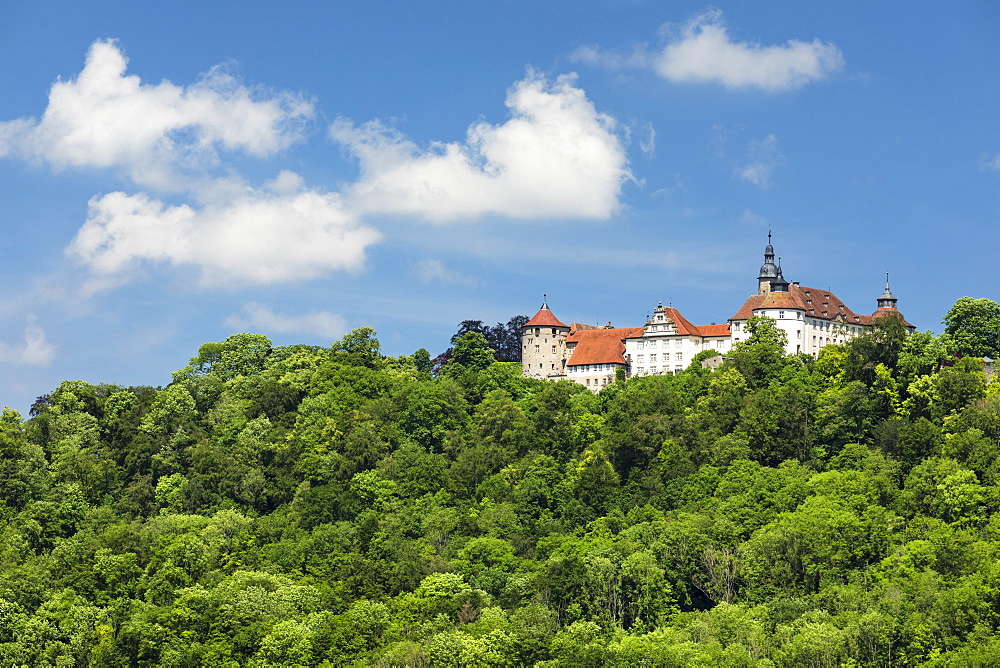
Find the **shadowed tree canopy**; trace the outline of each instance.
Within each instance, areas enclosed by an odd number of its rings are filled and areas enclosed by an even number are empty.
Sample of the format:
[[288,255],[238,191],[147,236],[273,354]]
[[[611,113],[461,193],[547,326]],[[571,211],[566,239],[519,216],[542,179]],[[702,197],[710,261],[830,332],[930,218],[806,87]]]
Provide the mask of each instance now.
[[[521,329],[528,320],[526,315],[518,315],[513,317],[506,323],[499,322],[493,326],[486,325],[483,321],[475,320],[465,320],[460,323],[457,331],[451,338],[450,343],[454,346],[458,339],[469,332],[475,332],[481,334],[486,340],[494,355],[494,360],[502,362],[521,362]],[[437,356],[433,361],[435,370],[439,370],[447,363],[454,351],[452,347]]]
[[870,329],[846,343],[847,357],[845,363],[845,372],[849,379],[872,383],[875,377],[875,369],[880,364],[894,368],[897,364],[900,353],[907,336],[906,326],[900,316],[887,314],[873,319]]

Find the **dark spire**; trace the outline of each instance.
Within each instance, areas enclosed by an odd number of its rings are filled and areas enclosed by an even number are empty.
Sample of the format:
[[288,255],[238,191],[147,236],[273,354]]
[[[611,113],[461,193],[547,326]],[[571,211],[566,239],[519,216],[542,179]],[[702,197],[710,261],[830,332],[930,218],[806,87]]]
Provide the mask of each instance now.
[[771,233],[769,229],[768,238],[768,242],[764,252],[764,264],[761,266],[758,278],[758,293],[765,293],[770,290],[770,284],[778,275],[778,270],[774,262],[774,249],[771,243]]
[[788,292],[789,283],[785,280],[783,276],[779,258],[776,277],[771,282],[771,291],[776,292]]
[[770,242],[771,233],[768,234],[769,242],[765,249],[764,256],[764,263],[761,268],[760,275],[761,278],[772,278],[777,276],[777,268],[774,262],[774,249]]
[[879,309],[896,309],[896,305],[898,301],[891,292],[889,281],[889,275],[886,271],[886,281],[884,291],[877,301]]
[[540,309],[549,310],[549,308],[547,304],[547,294],[543,292],[543,303]]

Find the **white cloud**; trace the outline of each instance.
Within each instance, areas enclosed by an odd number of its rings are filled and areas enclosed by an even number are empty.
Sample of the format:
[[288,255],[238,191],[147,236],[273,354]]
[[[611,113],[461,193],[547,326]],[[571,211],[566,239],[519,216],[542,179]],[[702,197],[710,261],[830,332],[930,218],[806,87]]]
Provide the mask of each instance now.
[[996,171],[1000,171],[1000,153],[992,157],[988,156],[981,158],[979,165],[981,170],[985,171],[989,170]]
[[673,82],[707,82],[720,84],[727,88],[755,88],[770,92],[796,89],[834,74],[843,68],[844,60],[841,50],[833,44],[818,41],[805,42],[793,39],[782,45],[763,45],[752,42],[736,42],[731,39],[718,10],[711,10],[695,17],[674,34],[660,50],[651,53],[644,44],[629,52],[614,52],[591,46],[577,49],[572,56],[577,60],[614,69],[630,68],[650,69],[663,78]]
[[683,28],[680,39],[667,44],[656,60],[655,69],[660,76],[675,82],[715,82],[729,88],[757,88],[767,91],[778,91],[799,88],[810,82],[819,80],[841,69],[843,65],[843,55],[836,46],[815,39],[811,42],[789,40],[784,46],[764,46],[755,43],[731,41],[719,11],[710,11],[695,17]]
[[137,75],[126,75],[127,60],[115,41],[97,41],[90,47],[84,68],[74,80],[55,82],[50,90],[48,105],[41,119],[20,119],[0,124],[0,156],[9,154],[47,162],[57,169],[72,167],[123,167],[134,182],[160,188],[182,188],[180,173],[187,169],[203,170],[217,163],[220,150],[244,152],[255,157],[270,155],[299,139],[302,122],[313,115],[313,103],[290,93],[268,93],[243,86],[221,68],[212,68],[199,82],[184,88],[168,82],[144,84]]
[[345,198],[364,212],[418,215],[431,221],[453,221],[495,214],[524,219],[559,217],[608,219],[619,207],[618,197],[624,180],[631,178],[625,151],[616,133],[614,119],[597,111],[582,89],[575,86],[575,75],[564,75],[551,82],[531,72],[508,91],[506,102],[512,118],[500,126],[482,122],[469,127],[465,143],[437,143],[424,151],[398,133],[373,120],[358,127],[343,119],[331,125],[330,136],[345,145],[361,162],[361,180],[344,190]]
[[170,206],[145,194],[110,193],[90,200],[88,218],[65,252],[89,268],[96,278],[88,287],[89,292],[130,280],[132,272],[145,262],[189,265],[200,269],[203,284],[263,284],[316,278],[334,270],[356,271],[363,267],[366,248],[380,239],[379,232],[360,224],[356,216],[345,210],[338,195],[312,190],[287,190],[297,183],[295,174],[285,173],[274,182],[280,187],[277,193],[247,188],[196,209],[186,204]]
[[784,157],[778,150],[776,137],[772,134],[763,140],[750,142],[745,162],[736,168],[735,175],[742,180],[749,182],[764,190],[770,186],[773,172],[778,166],[784,162]]
[[[75,78],[54,83],[42,117],[0,122],[0,154],[48,164],[55,168],[116,169],[147,193],[118,187],[90,199],[88,217],[64,252],[90,271],[82,293],[86,295],[133,280],[144,267],[155,265],[193,269],[205,286],[257,285],[313,279],[335,272],[363,269],[367,248],[381,239],[380,233],[361,222],[369,214],[402,214],[438,221],[478,218],[490,214],[519,218],[609,218],[620,206],[619,197],[624,181],[633,177],[613,118],[597,112],[571,74],[552,81],[533,73],[511,87],[506,98],[511,118],[498,126],[479,121],[468,129],[465,143],[434,143],[425,149],[375,121],[358,126],[339,120],[329,131],[360,160],[361,176],[339,194],[308,187],[299,176],[286,170],[262,187],[251,186],[229,164],[234,154],[267,157],[299,140],[303,124],[314,115],[313,104],[300,96],[248,88],[217,67],[192,86],[179,86],[167,81],[150,84],[126,72],[127,60],[115,41],[97,41],[90,47],[84,68]],[[423,266],[425,279],[468,283],[470,279],[443,267]],[[651,126],[638,140],[641,151],[655,150]]]
[[229,327],[240,330],[254,330],[273,333],[290,333],[314,335],[329,339],[338,339],[347,332],[347,325],[343,316],[325,311],[312,311],[298,316],[278,314],[258,303],[251,303],[244,306],[239,313],[228,316],[223,324]]
[[635,143],[644,156],[650,159],[655,158],[656,148],[656,132],[654,126],[647,121],[636,120],[623,127],[629,144]]
[[11,344],[4,342],[0,342],[0,361],[17,365],[46,366],[50,364],[55,356],[55,347],[46,340],[45,333],[36,323],[36,318],[29,314],[23,335],[23,344]]
[[468,286],[474,286],[476,281],[473,277],[467,276],[453,270],[449,269],[441,262],[435,259],[427,258],[416,263],[414,267],[416,274],[421,281],[427,283],[439,281],[446,283],[458,284]]

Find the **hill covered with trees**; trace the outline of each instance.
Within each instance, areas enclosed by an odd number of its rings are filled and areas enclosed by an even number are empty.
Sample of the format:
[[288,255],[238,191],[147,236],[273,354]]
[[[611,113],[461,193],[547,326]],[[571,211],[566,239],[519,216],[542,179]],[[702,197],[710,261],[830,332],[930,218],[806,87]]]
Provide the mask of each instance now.
[[698,359],[680,375],[619,380],[596,395],[576,383],[526,380],[516,362],[500,362],[475,327],[457,337],[435,375],[429,353],[383,357],[373,331],[359,328],[329,348],[272,345],[263,335],[241,334],[204,345],[166,388],[108,386],[69,380],[36,402],[27,418],[5,409],[0,422],[0,665],[83,665],[672,666],[988,665],[1000,660],[1000,459],[1000,383],[988,384],[981,358],[997,338],[987,313],[959,300],[943,335],[906,334],[899,320],[883,317],[872,331],[843,346],[826,346],[818,358],[784,355],[779,331],[765,318],[751,320],[750,335],[715,372],[702,369]]

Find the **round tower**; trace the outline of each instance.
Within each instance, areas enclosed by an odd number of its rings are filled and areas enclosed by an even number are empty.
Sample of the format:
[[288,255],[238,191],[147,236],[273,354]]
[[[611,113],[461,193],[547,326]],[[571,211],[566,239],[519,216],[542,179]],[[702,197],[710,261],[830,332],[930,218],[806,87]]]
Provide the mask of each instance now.
[[522,371],[524,376],[542,379],[565,375],[565,365],[567,357],[566,338],[571,328],[557,319],[547,305],[547,299],[543,299],[543,304],[539,310],[522,328]]

